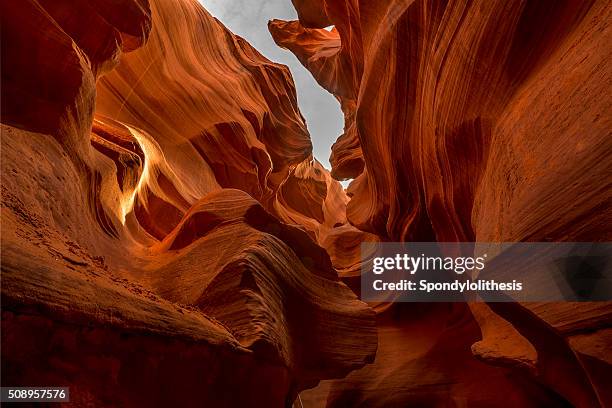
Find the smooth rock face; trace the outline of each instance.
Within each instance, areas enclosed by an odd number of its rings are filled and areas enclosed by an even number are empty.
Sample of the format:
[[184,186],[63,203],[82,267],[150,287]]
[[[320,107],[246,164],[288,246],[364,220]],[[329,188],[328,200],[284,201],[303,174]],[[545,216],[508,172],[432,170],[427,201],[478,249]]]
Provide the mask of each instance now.
[[375,315],[340,279],[326,251],[316,244],[338,227],[357,232],[346,223],[344,190],[311,156],[311,141],[297,104],[293,81],[287,68],[271,62],[209,15],[197,1],[130,0],[81,2],[25,0],[2,3],[2,385],[69,385],[72,403],[81,406],[287,406],[303,389],[314,386],[322,379],[340,378],[374,360],[377,343]]
[[[345,117],[345,130],[331,149],[331,173],[312,158],[310,136],[298,108],[294,84],[287,67],[271,62],[214,18],[195,0],[5,0],[0,3],[2,54],[2,237],[2,385],[69,385],[73,406],[239,406],[290,407],[299,396],[303,406],[370,407],[612,406],[611,378],[612,307],[609,303],[449,304],[365,304],[358,300],[363,241],[611,241],[611,211],[610,26],[612,7],[603,0],[577,2],[365,0],[292,0],[300,21],[271,21],[268,27],[277,43],[293,52],[320,84],[338,99]],[[337,180],[354,179],[346,192]]]
[[[331,150],[332,175],[339,179],[354,178],[348,189],[347,219],[358,228],[390,241],[610,241],[612,152],[610,104],[611,8],[608,1],[562,2],[483,1],[478,2],[326,0],[314,3],[293,1],[301,21],[270,21],[269,28],[278,45],[292,51],[318,82],[339,100],[345,114],[345,130]],[[601,348],[609,349],[610,304],[484,304],[468,306],[378,305],[379,348],[375,364],[302,394],[303,401],[334,406],[610,406],[612,399],[606,381],[612,370]],[[332,31],[323,30],[317,20],[335,26]],[[425,313],[438,323],[421,317]]]

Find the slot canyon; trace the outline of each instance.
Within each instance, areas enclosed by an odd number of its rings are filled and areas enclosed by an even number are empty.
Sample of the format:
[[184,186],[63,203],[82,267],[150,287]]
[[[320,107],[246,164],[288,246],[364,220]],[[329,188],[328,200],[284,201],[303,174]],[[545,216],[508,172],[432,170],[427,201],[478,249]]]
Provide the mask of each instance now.
[[612,304],[608,302],[361,302],[362,242],[612,242],[612,5],[606,0],[565,1],[505,0],[292,0],[298,21],[271,20],[267,28],[275,44],[291,53],[338,102],[344,115],[344,130],[330,149],[331,170],[315,159],[307,123],[300,112],[294,79],[287,66],[270,61],[195,0],[1,0],[2,335],[2,386],[69,386],[71,407],[612,407]]

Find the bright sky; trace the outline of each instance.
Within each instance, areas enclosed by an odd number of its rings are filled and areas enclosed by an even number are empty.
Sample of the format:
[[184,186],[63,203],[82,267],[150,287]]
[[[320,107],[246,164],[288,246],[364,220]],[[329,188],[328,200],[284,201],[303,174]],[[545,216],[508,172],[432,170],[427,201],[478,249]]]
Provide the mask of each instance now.
[[313,145],[314,155],[326,168],[330,169],[329,158],[332,145],[343,130],[343,116],[338,102],[334,97],[318,85],[307,70],[303,67],[292,53],[277,46],[274,42],[267,28],[267,22],[272,19],[295,20],[297,16],[290,0],[267,0],[263,1],[245,0],[199,0],[209,12],[220,20],[233,32],[249,41],[255,48],[269,59],[286,65],[290,68],[297,88],[298,101],[302,114],[306,119]]

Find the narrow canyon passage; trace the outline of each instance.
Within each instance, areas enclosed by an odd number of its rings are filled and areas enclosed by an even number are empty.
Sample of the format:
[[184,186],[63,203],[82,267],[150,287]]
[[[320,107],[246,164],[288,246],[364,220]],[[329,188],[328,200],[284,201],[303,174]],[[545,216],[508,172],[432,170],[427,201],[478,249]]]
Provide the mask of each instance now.
[[[612,308],[609,302],[403,303],[360,301],[364,242],[610,242],[612,174],[610,27],[612,5],[602,0],[556,3],[521,1],[292,0],[297,20],[271,19],[267,28],[278,48],[290,51],[321,89],[298,95],[290,69],[269,59],[210,14],[198,0],[6,0],[0,3],[2,54],[1,170],[2,174],[2,386],[61,386],[70,388],[70,406],[285,407],[602,407],[611,406]],[[343,129],[329,152],[329,170],[312,156],[315,131],[333,132],[334,126],[307,123],[300,109],[323,90],[334,97],[342,110]]]

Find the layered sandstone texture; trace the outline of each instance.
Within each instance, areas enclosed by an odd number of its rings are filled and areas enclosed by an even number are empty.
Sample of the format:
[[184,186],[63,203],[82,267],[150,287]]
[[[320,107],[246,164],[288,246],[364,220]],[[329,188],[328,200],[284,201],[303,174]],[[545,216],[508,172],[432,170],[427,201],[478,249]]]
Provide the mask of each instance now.
[[[272,21],[269,28],[277,43],[293,52],[319,83],[337,98],[345,116],[345,130],[331,150],[331,174],[312,158],[310,137],[298,107],[289,70],[268,60],[206,12],[195,0],[6,0],[0,3],[2,54],[2,385],[69,385],[73,406],[290,406],[298,397],[303,406],[370,407],[612,406],[612,306],[606,303],[524,304],[363,304],[358,297],[362,241],[610,241],[612,152],[610,85],[611,5],[601,0],[579,2],[364,0],[293,0],[300,21]],[[346,193],[336,179],[354,179]]]
[[[278,45],[292,51],[320,85],[337,98],[345,115],[345,129],[331,150],[332,175],[338,179],[354,179],[348,189],[347,218],[352,225],[381,239],[394,241],[489,242],[541,241],[610,241],[612,189],[611,42],[612,7],[608,1],[556,2],[493,0],[489,1],[367,0],[293,0],[299,21],[270,21],[269,28]],[[336,407],[439,406],[612,406],[609,380],[612,374],[612,307],[609,303],[519,304],[521,303],[454,305],[373,305],[378,313],[379,346],[375,363],[350,374],[346,379],[327,382],[302,394],[303,402]]]
[[[312,158],[310,137],[296,102],[295,88],[287,67],[271,62],[212,17],[196,0],[98,0],[79,2],[64,0],[7,0],[0,3],[2,51],[2,385],[69,385],[72,406],[290,406],[299,393],[325,379],[340,378],[374,360],[377,342],[374,313],[340,279],[330,257],[317,243],[327,241],[350,247],[361,232],[347,223],[345,205],[348,199],[341,186]],[[347,273],[354,273],[359,258],[340,263]]]

